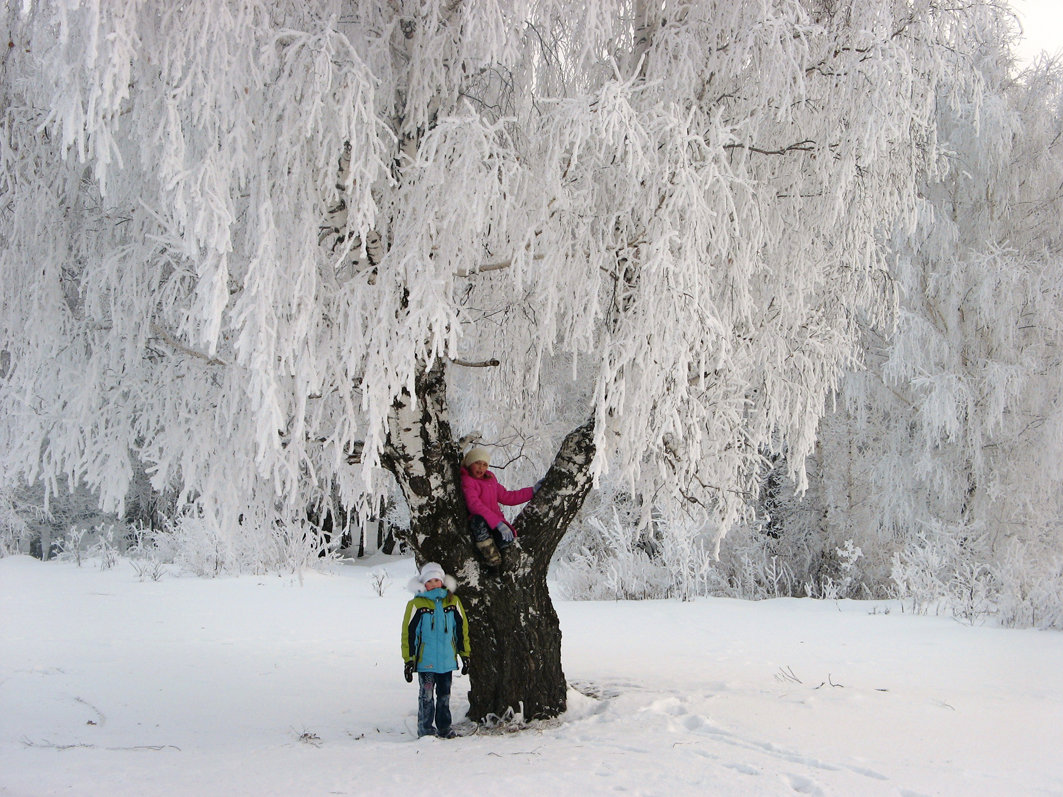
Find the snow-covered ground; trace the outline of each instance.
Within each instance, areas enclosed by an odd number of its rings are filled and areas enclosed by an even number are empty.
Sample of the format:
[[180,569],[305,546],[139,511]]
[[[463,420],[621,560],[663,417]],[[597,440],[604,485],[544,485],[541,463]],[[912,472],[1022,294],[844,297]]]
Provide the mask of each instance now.
[[[415,687],[403,681],[398,639],[407,581],[415,570],[410,559],[339,565],[330,573],[209,579],[172,576],[142,580],[124,560],[113,569],[12,557],[0,560],[0,795],[75,795],[636,794],[1026,795],[1063,793],[1063,634],[966,626],[951,619],[904,614],[897,604],[779,600],[754,603],[716,599],[689,602],[557,602],[564,635],[564,667],[571,684],[569,711],[563,718],[515,733],[485,732],[454,740],[414,739]],[[467,680],[455,680],[453,708],[463,714]],[[391,574],[383,597],[373,589],[373,573]]]

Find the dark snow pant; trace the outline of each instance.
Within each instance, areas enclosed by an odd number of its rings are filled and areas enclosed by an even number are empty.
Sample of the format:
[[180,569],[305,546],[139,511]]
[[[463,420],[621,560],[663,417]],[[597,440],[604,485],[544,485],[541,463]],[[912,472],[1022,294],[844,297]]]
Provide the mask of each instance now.
[[499,549],[504,548],[511,544],[512,539],[505,539],[500,532],[489,527],[483,517],[476,515],[470,515],[469,525],[472,536],[475,543],[479,543],[487,540],[492,537]]
[[450,732],[452,719],[449,703],[453,673],[419,672],[418,737],[436,734],[443,736]]

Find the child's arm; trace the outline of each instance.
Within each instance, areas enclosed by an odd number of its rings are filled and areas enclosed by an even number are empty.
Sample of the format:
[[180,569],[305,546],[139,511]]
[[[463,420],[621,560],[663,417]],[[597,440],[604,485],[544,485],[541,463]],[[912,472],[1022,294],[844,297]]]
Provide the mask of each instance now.
[[457,611],[459,621],[456,629],[457,641],[459,648],[457,652],[464,659],[470,659],[471,653],[468,625],[467,617],[462,603],[459,597],[455,595],[455,604]]
[[404,615],[401,634],[401,649],[404,662],[410,662],[414,660],[416,656],[416,651],[411,644],[411,640],[415,640],[416,636],[416,626],[420,617],[415,612],[415,602],[412,600],[408,602]]
[[528,487],[512,491],[506,490],[500,483],[497,495],[499,503],[509,506],[521,504],[530,501],[534,494],[534,488]]

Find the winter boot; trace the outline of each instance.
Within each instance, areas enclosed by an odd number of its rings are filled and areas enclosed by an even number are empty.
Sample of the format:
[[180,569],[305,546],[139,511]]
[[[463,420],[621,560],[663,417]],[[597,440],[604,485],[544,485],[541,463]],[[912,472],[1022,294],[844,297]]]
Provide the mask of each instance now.
[[476,545],[487,564],[492,567],[497,567],[501,565],[502,559],[497,546],[492,538],[489,535],[486,539],[477,541]]

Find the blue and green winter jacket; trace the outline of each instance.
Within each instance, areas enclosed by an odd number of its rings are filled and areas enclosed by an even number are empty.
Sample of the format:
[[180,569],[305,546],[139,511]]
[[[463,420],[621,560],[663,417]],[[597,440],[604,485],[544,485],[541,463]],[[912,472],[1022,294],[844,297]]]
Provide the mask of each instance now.
[[470,657],[467,617],[460,599],[445,588],[441,587],[425,592],[420,592],[407,604],[402,629],[402,653],[404,661],[414,660],[417,672],[449,672],[457,669],[456,656]]

